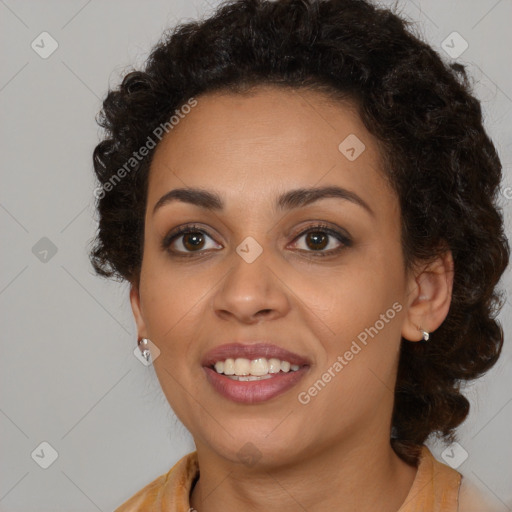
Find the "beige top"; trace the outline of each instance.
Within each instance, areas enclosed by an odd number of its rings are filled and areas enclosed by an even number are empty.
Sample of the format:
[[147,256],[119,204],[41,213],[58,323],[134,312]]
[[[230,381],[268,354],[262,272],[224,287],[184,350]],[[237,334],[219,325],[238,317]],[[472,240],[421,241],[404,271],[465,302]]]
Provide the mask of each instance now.
[[[166,473],[158,477],[117,508],[114,512],[189,512],[193,510],[190,505],[190,497],[191,491],[199,475],[197,452],[194,451],[183,457]],[[459,512],[469,510],[465,508],[459,508],[459,493],[462,477],[460,473],[435,459],[427,447],[423,446],[418,466],[418,470],[408,495],[398,512]],[[488,508],[478,508],[478,512],[487,512]]]

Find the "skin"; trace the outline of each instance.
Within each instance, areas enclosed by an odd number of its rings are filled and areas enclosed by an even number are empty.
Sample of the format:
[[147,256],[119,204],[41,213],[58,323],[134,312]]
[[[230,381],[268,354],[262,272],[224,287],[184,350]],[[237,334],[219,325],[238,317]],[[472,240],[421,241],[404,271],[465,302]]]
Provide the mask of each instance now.
[[[162,352],[153,365],[170,405],[195,439],[201,475],[191,494],[191,506],[200,512],[247,510],[319,510],[370,511],[396,511],[405,500],[417,472],[394,453],[389,443],[393,395],[401,336],[414,343],[422,338],[419,326],[432,333],[448,314],[452,288],[452,258],[449,252],[429,263],[405,270],[400,239],[400,210],[397,196],[384,177],[376,139],[367,131],[351,102],[334,102],[318,92],[260,86],[249,94],[217,93],[199,96],[197,106],[158,144],[150,170],[142,266],[138,282],[132,284],[130,297],[139,337],[149,338]],[[200,362],[206,351],[231,341],[263,339],[309,358],[312,363],[305,377],[291,390],[266,402],[251,405],[235,403],[218,394],[207,381]],[[298,402],[297,395],[314,384],[361,333],[397,302],[403,307],[306,406]],[[372,214],[355,202],[327,197],[301,208],[282,211],[272,208],[276,197],[290,189],[336,185],[357,194],[372,210]],[[219,193],[225,203],[224,211],[209,211],[192,204],[174,201],[152,211],[160,198],[172,189],[195,186]],[[344,246],[332,235],[322,253],[343,246],[340,252],[322,258],[305,231],[320,222],[349,235],[353,243]],[[181,235],[169,249],[161,248],[162,240],[172,229],[193,222],[206,232],[200,255]],[[253,262],[248,264],[235,250],[248,235],[257,241],[264,252]],[[351,162],[337,148],[349,134],[355,134],[367,148]],[[257,460],[253,465],[241,462],[237,453],[249,442]],[[186,259],[172,254],[187,250],[194,255]]]

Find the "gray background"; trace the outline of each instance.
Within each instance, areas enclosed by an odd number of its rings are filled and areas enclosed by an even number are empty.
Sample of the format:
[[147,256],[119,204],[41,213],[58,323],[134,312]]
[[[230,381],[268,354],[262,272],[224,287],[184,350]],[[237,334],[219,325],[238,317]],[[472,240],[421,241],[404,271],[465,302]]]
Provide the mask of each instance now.
[[[110,511],[156,477],[167,471],[179,458],[193,449],[192,439],[171,412],[151,366],[146,368],[134,355],[136,332],[129,305],[127,285],[102,280],[94,275],[87,258],[88,243],[96,232],[91,155],[100,134],[94,120],[109,85],[115,86],[131,65],[140,65],[165,28],[180,20],[206,14],[219,2],[164,0],[147,2],[131,0],[28,1],[0,0],[0,36],[2,47],[0,85],[2,172],[0,203],[3,254],[0,275],[0,308],[2,324],[0,415],[1,432],[0,511]],[[457,60],[466,64],[476,82],[475,91],[483,103],[486,126],[499,151],[506,172],[504,187],[512,187],[512,107],[511,38],[512,0],[404,0],[398,6],[403,15],[417,23],[417,30],[449,61],[441,43],[456,30],[470,46]],[[512,348],[512,307],[509,300],[500,316],[508,340],[501,360],[490,373],[466,389],[472,404],[471,415],[459,430],[459,443],[469,456],[457,469],[480,486],[505,510],[512,510]],[[30,45],[45,30],[59,43],[56,51],[44,60]],[[501,196],[507,219],[507,234],[512,234],[512,188]],[[59,453],[57,458],[46,470],[38,465],[51,457],[49,449],[37,447],[45,440]],[[512,289],[510,268],[502,281],[503,289]],[[432,450],[440,460],[445,446],[433,442]],[[447,43],[460,51],[462,42],[452,37]],[[45,52],[50,48],[49,39],[45,39]],[[464,453],[455,447],[457,457]]]

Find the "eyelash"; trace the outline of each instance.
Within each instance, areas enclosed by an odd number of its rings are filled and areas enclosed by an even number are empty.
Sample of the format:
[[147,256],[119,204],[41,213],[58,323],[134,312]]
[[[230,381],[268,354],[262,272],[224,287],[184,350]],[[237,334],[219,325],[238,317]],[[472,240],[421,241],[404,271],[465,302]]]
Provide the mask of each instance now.
[[[346,247],[352,246],[352,240],[346,235],[331,228],[323,223],[311,226],[298,234],[294,239],[294,241],[312,232],[323,232],[337,239],[342,245],[336,249],[326,251],[300,250],[303,252],[312,253],[314,257],[322,257],[331,256],[337,254]],[[192,233],[200,233],[212,238],[205,230],[193,224],[184,226],[177,231],[173,231],[166,235],[161,244],[162,250],[169,252],[172,256],[183,257],[196,257],[201,254],[207,252],[203,250],[197,251],[181,252],[183,251],[172,252],[169,248],[172,243],[181,236]]]

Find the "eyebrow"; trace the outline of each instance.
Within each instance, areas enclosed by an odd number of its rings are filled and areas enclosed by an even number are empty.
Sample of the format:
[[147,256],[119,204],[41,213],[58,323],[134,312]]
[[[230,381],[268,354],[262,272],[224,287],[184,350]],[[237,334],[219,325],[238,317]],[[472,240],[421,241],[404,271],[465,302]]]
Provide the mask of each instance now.
[[[278,197],[275,203],[275,208],[279,210],[288,210],[303,207],[320,200],[328,198],[336,198],[348,201],[360,206],[373,216],[375,215],[368,203],[355,193],[346,189],[336,186],[327,186],[315,188],[301,188],[288,191]],[[198,188],[178,188],[170,191],[162,196],[155,205],[153,209],[153,214],[160,208],[175,201],[191,204],[210,211],[222,211],[224,208],[224,202],[220,195],[214,192]]]

